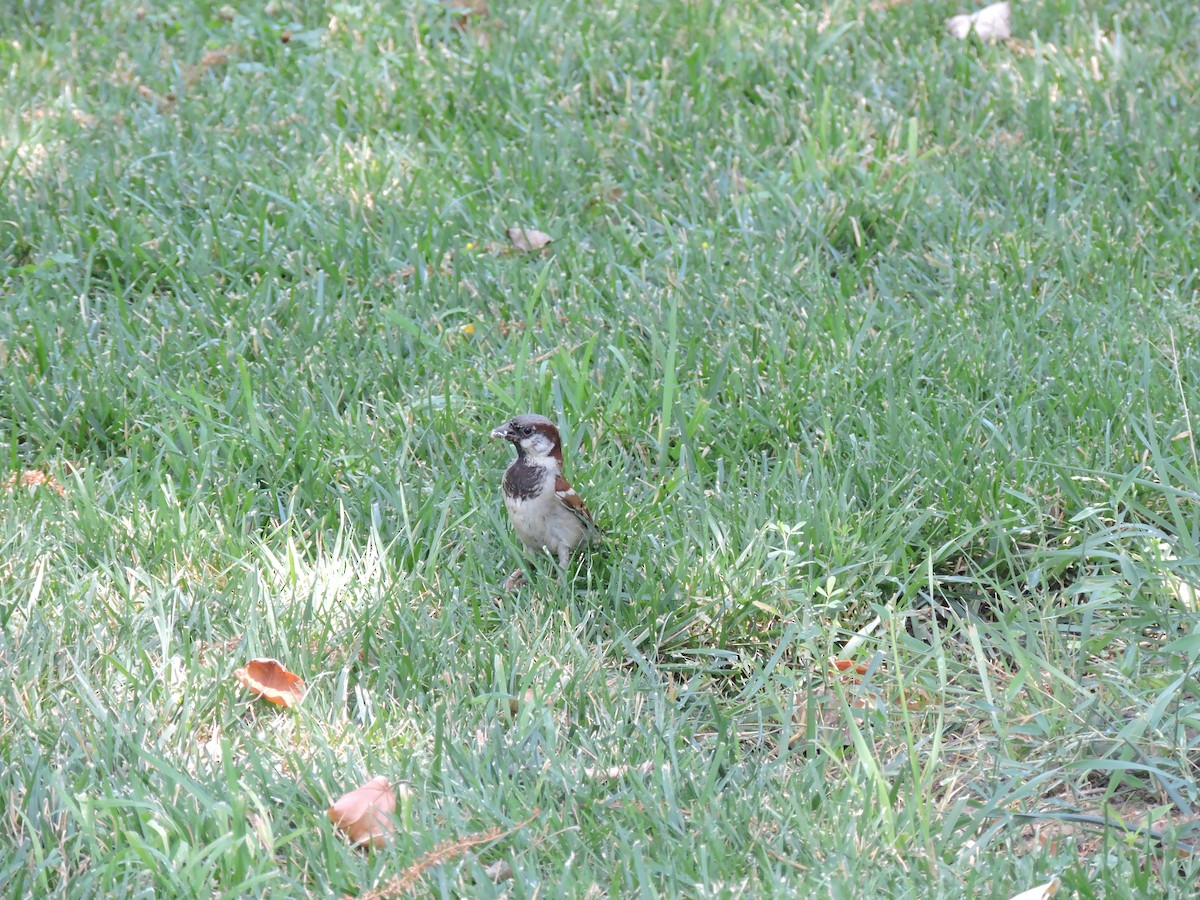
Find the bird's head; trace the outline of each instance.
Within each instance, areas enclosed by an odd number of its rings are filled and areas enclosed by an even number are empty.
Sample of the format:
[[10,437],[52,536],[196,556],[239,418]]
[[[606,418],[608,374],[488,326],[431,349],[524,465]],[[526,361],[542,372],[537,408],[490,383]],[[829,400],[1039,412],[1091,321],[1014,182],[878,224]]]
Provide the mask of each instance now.
[[519,457],[526,457],[532,461],[548,458],[555,458],[561,466],[562,460],[561,439],[558,429],[552,421],[542,416],[534,414],[524,414],[515,417],[506,423],[492,430],[491,437],[506,440],[514,444]]

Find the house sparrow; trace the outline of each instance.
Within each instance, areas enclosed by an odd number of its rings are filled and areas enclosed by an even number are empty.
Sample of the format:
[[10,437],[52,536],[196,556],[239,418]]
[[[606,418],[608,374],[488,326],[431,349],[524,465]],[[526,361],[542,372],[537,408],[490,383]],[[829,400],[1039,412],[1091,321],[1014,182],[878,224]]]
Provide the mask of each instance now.
[[[527,550],[536,555],[547,551],[557,556],[560,567],[566,569],[572,549],[593,543],[598,538],[598,529],[583,500],[564,477],[562,446],[559,430],[548,418],[534,414],[519,415],[491,431],[491,437],[511,441],[517,450],[517,458],[506,470],[502,485],[505,505],[515,531]],[[525,583],[524,575],[519,569],[504,583],[507,590]]]

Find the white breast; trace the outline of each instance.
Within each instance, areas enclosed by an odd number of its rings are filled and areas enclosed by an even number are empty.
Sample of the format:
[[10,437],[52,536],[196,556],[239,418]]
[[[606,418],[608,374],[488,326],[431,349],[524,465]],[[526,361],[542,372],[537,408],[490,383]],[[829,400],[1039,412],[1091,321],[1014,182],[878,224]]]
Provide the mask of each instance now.
[[585,528],[573,512],[566,507],[555,493],[553,477],[545,480],[545,488],[536,496],[527,500],[518,500],[505,496],[505,503],[515,530],[525,547],[534,554],[541,554],[547,550],[560,558],[564,565],[567,555],[583,540]]

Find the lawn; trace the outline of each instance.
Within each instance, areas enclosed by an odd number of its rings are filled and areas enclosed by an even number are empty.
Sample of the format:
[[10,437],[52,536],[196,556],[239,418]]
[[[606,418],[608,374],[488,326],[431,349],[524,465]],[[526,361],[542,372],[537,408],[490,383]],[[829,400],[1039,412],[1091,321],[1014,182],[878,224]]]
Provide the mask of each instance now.
[[[1200,872],[1200,466],[1200,68],[1200,11],[1191,0],[1040,0],[1015,6],[1012,39],[991,45],[945,33],[958,2],[493,1],[472,11],[428,0],[260,3],[8,0],[0,17],[0,888],[7,896],[964,897],[1006,898],[1059,877],[1061,897],[1191,897]],[[498,484],[512,453],[489,429],[528,410],[562,425],[568,472],[606,533],[603,547],[564,575],[545,563],[514,593],[499,588],[523,555],[506,522]],[[330,824],[328,806],[378,775],[399,795],[386,847],[357,849]],[[305,698],[290,709],[255,698],[234,671],[267,656],[304,678]],[[549,246],[522,251],[505,234],[513,226],[545,232]]]

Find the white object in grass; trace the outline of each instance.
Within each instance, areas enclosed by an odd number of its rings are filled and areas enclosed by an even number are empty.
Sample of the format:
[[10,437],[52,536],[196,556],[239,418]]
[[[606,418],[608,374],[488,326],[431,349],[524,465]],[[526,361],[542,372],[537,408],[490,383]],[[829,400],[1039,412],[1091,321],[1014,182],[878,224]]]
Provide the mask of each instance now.
[[946,25],[947,31],[953,36],[959,39],[966,39],[973,31],[982,41],[992,41],[1005,40],[1011,36],[1011,7],[1009,2],[1000,2],[985,7],[973,13],[956,15],[948,19]]

